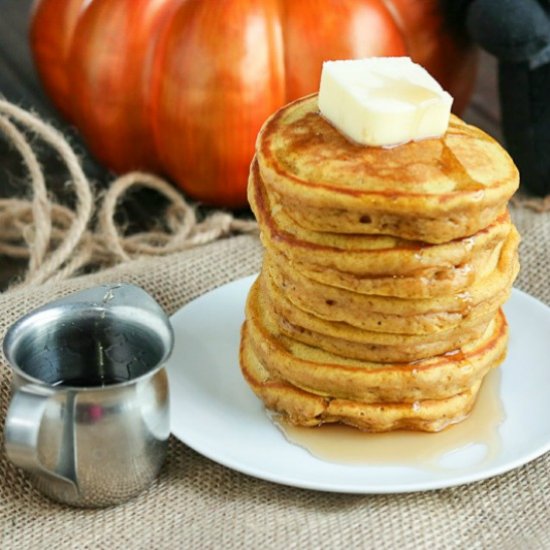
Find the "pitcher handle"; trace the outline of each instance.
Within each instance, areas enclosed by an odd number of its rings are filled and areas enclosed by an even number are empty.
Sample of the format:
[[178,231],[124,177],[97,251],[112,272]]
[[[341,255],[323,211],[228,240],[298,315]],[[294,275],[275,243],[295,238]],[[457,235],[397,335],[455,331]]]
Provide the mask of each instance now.
[[27,471],[45,473],[71,485],[71,489],[77,490],[74,468],[74,462],[70,456],[68,460],[61,460],[66,464],[60,464],[60,471],[53,471],[46,468],[41,462],[38,455],[38,439],[43,416],[50,398],[54,394],[51,390],[35,385],[26,385],[15,389],[7,412],[5,424],[5,449],[8,459],[18,466]]
[[6,416],[5,427],[5,448],[7,456],[14,464],[26,470],[44,470],[39,460],[37,450],[38,438],[42,420],[51,392],[38,386],[28,385],[19,388],[14,391]]

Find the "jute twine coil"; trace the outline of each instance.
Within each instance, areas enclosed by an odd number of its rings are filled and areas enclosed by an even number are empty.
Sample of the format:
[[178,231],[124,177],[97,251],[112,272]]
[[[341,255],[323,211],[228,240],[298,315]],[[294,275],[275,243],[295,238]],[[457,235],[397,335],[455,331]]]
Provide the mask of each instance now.
[[[0,199],[0,255],[28,259],[28,270],[19,285],[28,285],[69,278],[87,266],[98,268],[145,256],[165,255],[191,248],[234,233],[245,233],[257,231],[257,225],[254,221],[235,219],[229,212],[215,212],[199,223],[195,210],[173,186],[155,175],[139,172],[131,172],[114,180],[102,197],[97,194],[87,178],[75,153],[62,134],[37,116],[5,100],[0,97],[0,131],[15,150],[20,154],[29,176],[32,198],[14,198]],[[117,207],[130,189],[136,187],[147,187],[163,195],[168,201],[164,223],[166,231],[157,229],[126,236],[114,220]],[[48,194],[47,179],[26,134],[34,134],[50,147],[56,151],[67,168],[75,198],[74,210],[58,203]]]

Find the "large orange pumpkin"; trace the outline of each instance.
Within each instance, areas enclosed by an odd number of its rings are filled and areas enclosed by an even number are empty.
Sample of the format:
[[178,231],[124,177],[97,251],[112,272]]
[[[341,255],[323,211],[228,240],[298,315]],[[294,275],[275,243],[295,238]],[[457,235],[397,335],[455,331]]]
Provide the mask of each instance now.
[[45,87],[60,110],[80,129],[91,151],[103,163],[116,171],[140,168],[167,174],[192,197],[211,204],[235,207],[246,203],[246,180],[256,135],[266,117],[286,102],[318,89],[322,60],[383,55],[408,55],[425,66],[455,98],[455,110],[461,111],[470,93],[475,70],[474,51],[466,44],[454,40],[444,27],[434,0],[43,0],[36,3],[31,29],[31,42],[37,66]]

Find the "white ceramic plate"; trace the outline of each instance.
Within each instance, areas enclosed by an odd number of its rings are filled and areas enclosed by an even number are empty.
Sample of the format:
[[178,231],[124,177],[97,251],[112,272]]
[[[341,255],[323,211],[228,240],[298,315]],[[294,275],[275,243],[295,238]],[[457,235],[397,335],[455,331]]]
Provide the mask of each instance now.
[[550,383],[550,308],[521,291],[515,290],[505,308],[510,326],[510,343],[508,357],[501,367],[501,394],[506,418],[498,427],[501,443],[498,452],[490,459],[456,470],[435,471],[407,465],[346,465],[327,462],[316,458],[300,447],[289,443],[268,418],[262,405],[243,380],[238,365],[239,342],[245,299],[254,277],[249,277],[223,286],[186,305],[172,317],[176,340],[174,352],[168,364],[171,396],[172,433],[180,440],[201,454],[223,465],[246,474],[281,484],[318,490],[351,493],[394,493],[427,490],[465,484],[500,474],[522,465],[550,450],[550,400],[547,393]]

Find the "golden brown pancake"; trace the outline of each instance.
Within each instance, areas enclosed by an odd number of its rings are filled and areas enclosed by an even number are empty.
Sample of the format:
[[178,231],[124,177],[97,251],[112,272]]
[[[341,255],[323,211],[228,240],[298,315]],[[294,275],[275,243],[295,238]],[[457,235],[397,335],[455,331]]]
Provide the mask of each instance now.
[[512,228],[507,211],[488,227],[469,237],[438,245],[412,241],[390,236],[356,235],[318,232],[305,229],[294,223],[282,208],[272,208],[259,174],[257,162],[252,163],[249,184],[249,200],[261,228],[261,238],[267,249],[274,253],[285,255],[295,268],[305,274],[322,282],[365,293],[409,297],[426,297],[458,292],[495,268],[502,245]]
[[256,282],[251,289],[246,306],[246,331],[254,353],[272,377],[284,380],[297,387],[316,394],[365,402],[411,402],[428,399],[443,399],[466,391],[490,369],[500,363],[505,356],[507,340],[507,323],[501,310],[494,318],[481,338],[464,346],[456,352],[410,363],[380,363],[354,360],[335,355],[297,341],[284,335],[262,307],[258,295],[260,283]]
[[298,341],[344,357],[375,362],[408,362],[435,356],[454,350],[482,336],[494,315],[493,310],[484,317],[471,319],[451,329],[428,334],[415,335],[386,333],[364,330],[343,322],[328,321],[295,307],[275,288],[266,289],[266,278],[260,275],[260,283],[262,290],[259,297],[260,303],[266,315],[271,317],[283,334]]
[[409,334],[428,334],[456,327],[465,320],[475,320],[495,313],[508,297],[519,266],[517,259],[517,245],[519,240],[513,232],[502,251],[497,268],[491,275],[459,294],[426,299],[409,299],[387,296],[366,295],[326,285],[305,277],[283,262],[278,262],[276,256],[266,253],[264,260],[264,269],[269,276],[268,291],[271,286],[280,290],[295,307],[329,321],[344,322],[363,329],[378,332]]
[[391,148],[361,146],[348,140],[319,114],[316,95],[311,95],[287,105],[267,120],[258,136],[256,151],[261,176],[267,188],[274,208],[281,207],[301,227],[323,232],[377,234],[389,235],[432,243],[441,243],[471,235],[485,228],[505,212],[507,202],[519,185],[518,171],[506,152],[492,137],[452,115],[446,134],[440,138],[412,142]]
[[252,350],[246,324],[243,324],[240,352],[240,366],[245,379],[254,392],[264,403],[267,408],[281,414],[292,424],[311,427],[326,423],[341,422],[366,431],[376,432],[400,429],[408,429],[435,432],[464,419],[469,413],[474,403],[480,384],[479,380],[463,393],[439,400],[423,400],[412,403],[367,403],[318,395],[296,387],[281,379],[275,378],[265,369]]

